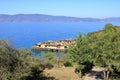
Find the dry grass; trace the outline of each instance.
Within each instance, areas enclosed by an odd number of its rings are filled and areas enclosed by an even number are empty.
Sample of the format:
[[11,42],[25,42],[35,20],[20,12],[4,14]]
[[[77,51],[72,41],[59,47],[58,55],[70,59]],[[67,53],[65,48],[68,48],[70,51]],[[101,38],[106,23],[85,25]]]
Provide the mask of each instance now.
[[48,76],[52,76],[56,78],[58,80],[77,80],[78,79],[78,75],[74,72],[74,68],[72,67],[67,67],[63,68],[54,68],[49,70],[47,69],[45,70],[45,74]]

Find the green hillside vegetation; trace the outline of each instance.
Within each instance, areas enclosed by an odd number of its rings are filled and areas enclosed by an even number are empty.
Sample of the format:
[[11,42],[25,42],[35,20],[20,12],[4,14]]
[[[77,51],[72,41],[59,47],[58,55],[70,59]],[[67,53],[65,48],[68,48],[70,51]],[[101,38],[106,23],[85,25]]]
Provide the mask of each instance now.
[[[87,35],[81,35],[80,33],[77,39],[75,45],[73,45],[69,46],[69,49],[66,55],[61,53],[61,57],[59,58],[53,53],[49,52],[45,54],[43,58],[41,58],[38,56],[33,56],[31,50],[28,50],[25,48],[18,49],[11,46],[10,46],[8,42],[4,40],[0,40],[0,80],[70,80],[70,78],[75,79],[78,77],[75,73],[76,72],[79,76],[81,79],[95,67],[103,69],[102,72],[104,80],[110,80],[108,79],[115,80],[119,80],[120,78],[120,26],[114,26],[111,24],[106,24],[103,30],[101,30],[97,32],[88,33]],[[75,68],[73,67],[76,67],[76,70]]]
[[4,40],[0,40],[0,80],[54,80],[54,77],[50,77],[50,76],[48,77],[43,74],[43,72],[45,68],[41,63],[41,61],[39,57],[36,57],[31,54],[31,51],[26,49],[27,48],[18,49],[14,48],[9,45],[7,41]]
[[114,26],[111,24],[106,24],[103,30],[101,30],[97,32],[87,33],[89,34],[82,36],[80,33],[77,39],[76,44],[74,46],[70,46],[69,49],[69,53],[68,51],[69,56],[72,61],[77,63],[76,71],[80,76],[82,79],[82,76],[89,72],[93,67],[93,66],[97,66],[98,67],[103,68],[104,80],[106,80],[114,78],[114,79],[116,78],[120,78],[120,26]]

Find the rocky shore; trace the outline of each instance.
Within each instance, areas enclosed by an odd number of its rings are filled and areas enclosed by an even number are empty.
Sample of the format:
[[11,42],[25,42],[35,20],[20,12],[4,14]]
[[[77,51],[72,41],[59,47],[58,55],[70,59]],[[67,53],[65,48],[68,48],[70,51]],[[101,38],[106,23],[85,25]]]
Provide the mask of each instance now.
[[34,49],[36,49],[44,51],[67,51],[69,45],[74,45],[76,40],[74,39],[68,39],[64,40],[50,41],[45,42],[34,44],[36,45],[32,46],[32,49],[36,50]]

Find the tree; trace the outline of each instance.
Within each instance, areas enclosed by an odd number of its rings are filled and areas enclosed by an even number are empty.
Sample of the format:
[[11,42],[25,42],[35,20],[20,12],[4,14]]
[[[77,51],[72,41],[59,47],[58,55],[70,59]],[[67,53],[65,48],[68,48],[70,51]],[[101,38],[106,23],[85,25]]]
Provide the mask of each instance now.
[[120,33],[120,31],[116,29],[119,28],[108,24],[108,25],[104,27],[108,27],[100,33],[96,33],[97,40],[98,41],[94,42],[94,46],[92,52],[93,50],[95,54],[93,54],[97,56],[95,56],[96,60],[95,59],[94,63],[96,66],[104,67],[104,72],[103,70],[104,75],[104,79],[107,80],[108,80],[110,76],[113,72],[114,71],[113,66],[119,66],[120,64],[118,64],[118,62],[120,59],[119,60],[120,56],[120,51],[119,53],[120,49],[119,51],[120,45],[119,47],[120,42],[116,40],[120,40],[120,38],[116,36],[120,36],[119,31]]
[[[41,64],[41,63],[40,59],[35,57],[31,55],[31,51],[26,49],[27,48],[17,49],[12,47],[8,44],[9,43],[3,40],[0,40],[0,80],[20,80],[22,79],[25,80],[25,78],[23,79],[23,77],[28,76],[30,76],[33,70],[32,69],[37,67],[37,71],[38,70],[41,72],[38,74],[41,74],[44,69],[44,68]],[[33,73],[36,74],[38,73]]]
[[44,59],[43,65],[44,64],[46,68],[50,69],[54,67],[54,65],[57,61],[57,60],[54,53],[46,53],[43,59]]
[[[119,64],[120,58],[120,27],[116,26],[114,26],[111,24],[106,24],[105,28],[102,30],[97,32],[87,33],[89,34],[82,36],[80,33],[76,41],[76,44],[72,46],[69,47],[69,50],[70,58],[77,63],[79,67],[77,68],[81,74],[82,72],[83,74],[84,70],[90,71],[89,70],[93,68],[92,67],[93,65],[101,67],[105,68],[104,69],[103,73],[104,75],[104,79],[107,80],[108,80],[111,75],[112,77],[112,75],[115,71],[115,70],[119,71],[120,69],[120,62]],[[91,64],[91,68],[88,67],[87,68],[88,63]],[[88,68],[88,70],[87,69]]]
[[67,52],[71,55],[68,57],[71,57],[69,58],[73,60],[73,62],[76,62],[78,66],[77,66],[75,71],[78,72],[79,72],[80,77],[81,79],[84,74],[85,76],[85,73],[89,72],[92,68],[93,65],[91,61],[91,55],[89,55],[90,48],[89,50],[88,46],[89,48],[87,37],[88,36],[84,35],[84,38],[80,33],[76,41],[76,44],[74,45],[69,47],[69,51]]

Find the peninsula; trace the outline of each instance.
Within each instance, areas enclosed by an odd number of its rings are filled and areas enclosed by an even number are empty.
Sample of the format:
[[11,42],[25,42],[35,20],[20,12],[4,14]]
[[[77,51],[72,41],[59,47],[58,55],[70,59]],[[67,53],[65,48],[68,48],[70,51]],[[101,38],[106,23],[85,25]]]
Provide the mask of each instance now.
[[76,40],[74,39],[68,39],[64,40],[60,40],[54,41],[50,41],[39,43],[38,43],[33,46],[32,47],[33,50],[38,50],[47,51],[45,50],[50,51],[67,51],[69,45],[74,45]]

